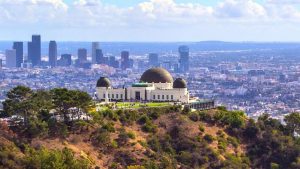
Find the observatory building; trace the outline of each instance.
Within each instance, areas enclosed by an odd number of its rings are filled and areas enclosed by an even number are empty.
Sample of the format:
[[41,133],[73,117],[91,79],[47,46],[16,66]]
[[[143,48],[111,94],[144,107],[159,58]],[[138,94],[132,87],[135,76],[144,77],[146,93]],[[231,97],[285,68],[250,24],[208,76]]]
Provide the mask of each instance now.
[[99,100],[107,102],[112,101],[141,101],[164,102],[174,102],[189,103],[190,98],[188,89],[187,88],[187,84],[185,80],[181,78],[179,78],[174,81],[170,73],[166,70],[162,68],[152,68],[144,72],[140,79],[140,83],[135,83],[131,86],[127,88],[113,88],[109,79],[105,77],[101,77],[97,82],[97,91],[96,95]]

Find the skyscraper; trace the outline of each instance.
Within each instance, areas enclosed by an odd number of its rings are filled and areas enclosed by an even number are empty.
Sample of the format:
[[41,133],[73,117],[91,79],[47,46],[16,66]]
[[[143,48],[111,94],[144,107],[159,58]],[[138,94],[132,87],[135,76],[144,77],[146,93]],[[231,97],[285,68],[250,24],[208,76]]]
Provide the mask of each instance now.
[[150,53],[148,57],[150,58],[148,58],[149,60],[149,66],[152,67],[157,67],[159,64],[158,58],[158,54],[154,53]]
[[28,59],[32,64],[34,66],[39,65],[41,61],[41,36],[39,35],[32,35],[32,40],[28,46]]
[[87,61],[87,49],[83,48],[79,48],[81,49],[78,49],[78,59],[80,63],[82,63],[86,61]]
[[10,50],[6,50],[6,67],[10,68],[14,68],[18,66],[17,65],[16,50],[14,49]]
[[57,64],[57,45],[56,41],[50,41],[49,46],[49,64],[51,67],[55,67]]
[[96,50],[99,49],[99,42],[92,42],[92,63],[95,64],[97,63],[96,54]]
[[130,67],[129,52],[127,51],[122,51],[121,54],[121,66],[122,70],[124,70]]
[[17,50],[16,51],[16,65],[17,67],[21,67],[21,65],[23,62],[23,42],[14,42],[13,45],[13,49]]
[[2,63],[2,59],[0,59],[0,70],[1,70],[3,66]]
[[31,58],[33,52],[32,51],[32,42],[28,42],[27,47],[27,56],[26,63],[32,63]]
[[116,68],[119,68],[119,63],[116,59],[115,56],[110,56],[109,59],[109,66]]
[[179,58],[180,70],[182,72],[188,72],[189,70],[189,48],[186,46],[180,46],[178,50],[179,51],[180,59]]
[[101,49],[96,49],[96,62],[94,63],[99,64],[105,64],[104,57],[103,53]]

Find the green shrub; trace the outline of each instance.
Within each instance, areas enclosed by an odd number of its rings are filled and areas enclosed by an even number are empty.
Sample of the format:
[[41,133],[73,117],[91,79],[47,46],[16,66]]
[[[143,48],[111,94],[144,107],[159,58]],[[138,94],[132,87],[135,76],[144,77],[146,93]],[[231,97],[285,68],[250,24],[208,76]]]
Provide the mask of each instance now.
[[111,147],[116,149],[117,147],[118,149],[118,143],[117,142],[113,140],[111,143]]
[[149,122],[145,122],[147,123],[143,125],[142,129],[144,132],[148,132],[155,133],[157,130],[157,126],[152,123],[153,122],[147,121]]
[[138,119],[138,123],[140,124],[144,124],[150,121],[149,117],[145,114],[143,115]]
[[245,116],[244,112],[236,111],[229,111],[231,112],[225,111],[219,111],[215,113],[213,117],[215,121],[221,124],[229,125],[229,127],[234,128],[240,128],[244,126],[245,124]]
[[91,165],[89,161],[85,159],[81,158],[77,159],[74,154],[70,149],[65,148],[62,150],[50,150],[43,148],[39,150],[36,150],[29,148],[26,149],[25,164],[25,168],[46,168],[44,169],[50,168],[74,168],[87,169],[91,167]]
[[189,114],[189,118],[193,121],[195,122],[199,120],[199,115],[197,114],[199,113],[193,112]]
[[160,115],[159,111],[157,110],[153,110],[155,111],[151,111],[149,114],[149,117],[154,120],[158,119]]
[[178,157],[178,161],[179,161],[184,164],[189,165],[191,165],[191,162],[193,158],[193,156],[190,152],[184,151],[180,152],[180,153]]
[[134,124],[132,123],[136,121],[138,116],[138,112],[134,110],[118,110],[117,113],[119,117],[119,119],[122,124],[129,125]]
[[201,111],[198,113],[199,115],[200,120],[210,123],[213,121],[213,117],[208,113],[203,111]]
[[204,138],[204,141],[205,139],[208,143],[212,143],[214,141],[214,137],[213,136],[209,134],[205,134],[203,138]]
[[204,132],[205,130],[205,128],[203,124],[199,124],[199,128],[200,132]]
[[114,123],[112,122],[108,122],[102,125],[102,129],[104,129],[108,131],[109,132],[115,132]]
[[134,139],[136,138],[135,133],[131,131],[130,130],[127,134],[129,138]]
[[106,130],[101,128],[102,129],[97,129],[99,130],[95,133],[93,133],[92,137],[92,141],[95,146],[109,146],[111,142],[110,133],[110,132]]
[[236,148],[238,147],[239,143],[238,139],[234,137],[228,136],[227,141],[231,144]]

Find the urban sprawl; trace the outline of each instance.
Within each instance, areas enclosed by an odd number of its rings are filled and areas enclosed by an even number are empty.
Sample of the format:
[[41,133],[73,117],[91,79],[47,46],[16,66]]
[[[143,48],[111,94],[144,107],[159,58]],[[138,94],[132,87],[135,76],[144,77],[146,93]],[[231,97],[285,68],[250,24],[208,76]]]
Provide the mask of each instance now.
[[137,54],[125,49],[117,55],[109,54],[101,48],[101,43],[97,42],[91,42],[90,48],[78,48],[76,54],[65,53],[61,54],[58,50],[58,43],[50,40],[48,48],[47,55],[42,55],[41,42],[41,35],[33,35],[32,40],[26,44],[27,49],[25,49],[25,42],[13,42],[11,49],[0,51],[0,100],[3,101],[6,96],[6,92],[16,86],[21,85],[27,86],[33,89],[49,89],[60,87],[83,90],[94,96],[96,83],[100,76],[108,77],[112,81],[113,87],[117,88],[126,86],[138,81],[142,73],[146,70],[152,67],[161,67],[169,71],[174,78],[182,78],[186,79],[190,93],[195,96],[206,99],[213,99],[217,105],[223,105],[232,110],[242,110],[252,117],[256,117],[264,113],[270,113],[273,117],[281,119],[286,114],[292,112],[300,111],[300,71],[299,60],[295,53],[286,53],[281,50],[263,50],[259,49],[245,50],[190,50],[188,44],[183,44],[176,46],[177,51],[171,51]]

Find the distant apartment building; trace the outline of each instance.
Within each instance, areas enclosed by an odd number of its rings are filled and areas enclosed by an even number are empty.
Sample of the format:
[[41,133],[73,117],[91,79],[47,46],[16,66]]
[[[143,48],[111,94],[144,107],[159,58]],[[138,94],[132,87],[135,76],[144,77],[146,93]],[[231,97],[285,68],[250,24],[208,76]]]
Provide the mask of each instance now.
[[103,53],[101,49],[96,49],[96,62],[94,63],[99,64],[105,64],[104,57]]
[[151,67],[155,67],[159,66],[159,62],[158,55],[157,53],[151,53],[148,55],[149,65]]
[[109,62],[109,66],[116,68],[119,68],[119,63],[116,59],[115,56],[109,56],[108,59],[109,59],[108,64]]
[[3,66],[3,62],[1,58],[0,60],[0,68],[1,70]]
[[82,63],[84,62],[87,61],[87,49],[83,48],[79,48],[81,49],[78,49],[78,60],[81,64]]
[[130,64],[129,53],[128,51],[122,51],[121,54],[121,66],[122,70],[127,70],[125,69],[130,68]]
[[16,68],[17,66],[16,50],[14,49],[10,50],[6,50],[6,67],[9,68]]
[[56,41],[50,41],[49,46],[49,64],[52,68],[53,67],[57,66],[57,45]]
[[21,65],[23,62],[23,42],[14,42],[13,45],[13,49],[17,50],[16,51],[16,65],[17,67],[21,67]]
[[32,35],[32,41],[28,43],[28,60],[33,64],[31,65],[36,66],[40,64],[41,62],[41,36],[39,35]]
[[72,64],[72,58],[71,60],[72,55],[70,54],[62,54],[60,60],[58,61],[58,65],[61,66],[68,67],[66,66],[71,66]]
[[189,71],[189,48],[186,46],[180,46],[178,49],[180,59],[179,60],[179,67],[181,72],[185,72],[184,73]]
[[92,62],[93,64],[97,64],[97,59],[96,58],[97,54],[96,53],[97,49],[99,49],[99,42],[92,42]]

